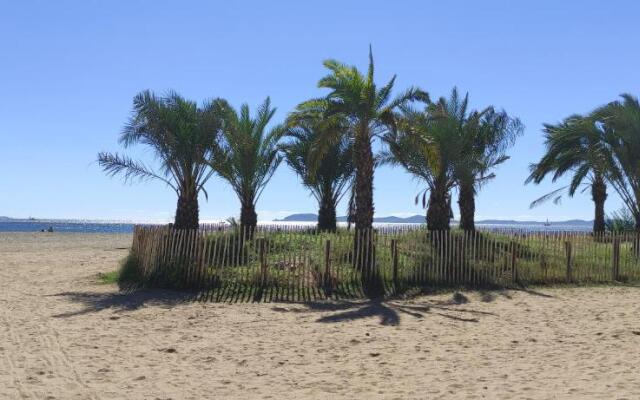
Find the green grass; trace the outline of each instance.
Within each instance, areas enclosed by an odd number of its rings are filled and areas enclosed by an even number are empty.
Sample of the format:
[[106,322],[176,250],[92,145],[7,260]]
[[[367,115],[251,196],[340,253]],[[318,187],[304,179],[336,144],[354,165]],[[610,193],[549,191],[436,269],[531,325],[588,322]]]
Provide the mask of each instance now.
[[[613,243],[610,237],[599,241],[588,235],[559,236],[549,235],[517,235],[506,233],[480,232],[474,237],[454,229],[446,236],[421,230],[388,233],[376,232],[375,256],[377,269],[387,293],[397,295],[423,289],[462,287],[468,288],[513,287],[524,285],[587,285],[612,282],[612,255]],[[195,290],[213,290],[225,298],[243,296],[251,297],[251,293],[276,293],[276,297],[288,299],[319,293],[328,288],[341,297],[357,297],[363,290],[362,273],[356,268],[353,231],[340,230],[334,233],[300,232],[257,232],[252,240],[241,239],[237,232],[214,232],[195,242],[170,240],[152,252],[163,261],[150,261],[153,268],[143,282],[138,273],[138,259],[132,254],[124,261],[117,277],[103,278],[110,281],[138,283],[147,286]],[[635,254],[633,241],[626,239],[620,243],[620,265],[618,281],[640,281],[640,260]],[[567,280],[567,241],[571,242],[573,279]],[[393,273],[392,240],[397,244],[397,280]],[[325,273],[327,266],[327,248],[329,252],[329,276]],[[167,259],[166,246],[174,251]]]
[[118,283],[119,277],[119,269],[114,271],[103,273],[99,273],[98,275],[98,279],[101,284],[114,284]]
[[131,251],[121,262],[118,270],[98,274],[98,281],[102,284],[117,284],[121,285],[126,284],[142,284],[142,279],[139,273],[137,257]]
[[[612,245],[610,241],[598,241],[588,236],[561,238],[541,235],[517,236],[501,233],[482,232],[471,243],[462,231],[452,230],[447,246],[466,249],[462,252],[457,251],[454,258],[455,262],[464,261],[464,271],[452,272],[460,275],[455,279],[463,280],[473,276],[497,277],[509,282],[514,249],[511,243],[515,241],[515,256],[519,281],[530,283],[545,282],[560,282],[566,279],[567,271],[565,239],[572,243],[572,262],[573,274],[576,279],[592,282],[611,280]],[[351,259],[353,255],[353,234],[344,230],[334,233],[284,232],[257,233],[256,237],[264,236],[267,242],[266,260],[274,282],[282,281],[323,270],[324,265],[325,241],[331,241],[331,261],[333,272],[344,279],[357,281],[357,272],[353,271]],[[380,273],[387,280],[391,278],[391,261],[390,240],[396,238],[398,245],[398,271],[400,276],[406,279],[422,279],[441,272],[451,255],[450,248],[446,258],[432,245],[424,229],[387,235],[381,232],[377,237],[376,258]],[[244,262],[234,262],[233,257],[222,260],[212,260],[210,273],[218,273],[221,279],[241,282],[254,280],[259,268],[258,251],[254,243],[247,242],[244,250],[248,256]],[[631,242],[622,242],[620,252],[620,277],[637,278],[639,263],[634,256]],[[272,267],[281,263],[300,265],[300,271],[286,272],[279,271]],[[220,242],[226,233],[213,233],[208,240]]]

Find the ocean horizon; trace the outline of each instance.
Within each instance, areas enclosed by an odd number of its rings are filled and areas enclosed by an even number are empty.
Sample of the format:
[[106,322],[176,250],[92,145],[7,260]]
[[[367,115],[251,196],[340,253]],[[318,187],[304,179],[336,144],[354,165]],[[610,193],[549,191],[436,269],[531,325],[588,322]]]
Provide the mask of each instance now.
[[[53,232],[74,233],[132,233],[135,225],[163,225],[167,222],[145,222],[101,221],[93,220],[89,221],[75,220],[37,219],[39,220],[6,220],[0,221],[0,232],[47,232],[50,228]],[[592,227],[588,224],[570,224],[559,222],[546,224],[542,222],[513,221],[506,221],[502,223],[476,223],[477,228],[483,230],[493,230],[551,232],[563,231],[580,232],[590,232]],[[313,221],[259,221],[258,226],[305,227],[314,227],[317,223]],[[422,223],[404,223],[374,222],[373,226],[377,228],[417,228],[426,224]],[[205,220],[200,223],[207,224],[226,223],[225,221],[215,220]],[[337,222],[338,227],[348,227],[346,222]],[[457,221],[450,225],[456,228]]]

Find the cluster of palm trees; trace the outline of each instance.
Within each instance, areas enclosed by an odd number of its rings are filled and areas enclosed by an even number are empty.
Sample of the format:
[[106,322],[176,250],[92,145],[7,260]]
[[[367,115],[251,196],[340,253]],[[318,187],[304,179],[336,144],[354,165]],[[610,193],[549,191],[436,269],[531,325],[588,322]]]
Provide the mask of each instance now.
[[[355,67],[332,60],[323,62],[329,72],[317,85],[329,91],[325,96],[303,102],[280,124],[271,124],[275,111],[268,97],[253,115],[246,103],[236,110],[224,99],[217,98],[199,105],[172,92],[162,97],[145,90],[134,98],[133,115],[121,134],[120,142],[126,147],[139,143],[151,147],[161,166],[155,169],[121,154],[99,153],[99,163],[109,175],[122,174],[125,179],[158,179],[173,189],[178,197],[174,227],[180,229],[198,228],[198,197],[201,192],[208,197],[205,184],[215,173],[228,182],[241,203],[240,226],[251,231],[257,224],[256,203],[276,170],[284,159],[318,202],[318,229],[336,230],[336,207],[343,197],[349,195],[349,220],[355,223],[356,231],[372,228],[374,210],[373,187],[375,167],[384,164],[400,166],[426,185],[414,200],[427,208],[426,220],[429,230],[448,230],[452,216],[452,191],[457,190],[461,229],[474,231],[475,197],[480,188],[495,177],[494,168],[509,159],[507,152],[524,129],[520,120],[492,107],[470,111],[468,95],[461,96],[454,87],[449,97],[432,101],[426,91],[412,87],[393,98],[395,76],[383,86],[376,86],[372,53],[370,48],[368,70],[364,74]],[[640,110],[637,99],[625,94],[622,102],[615,102],[598,109],[588,116],[573,116],[557,125],[545,125],[547,152],[540,162],[532,166],[529,180],[538,183],[551,173],[554,180],[570,172],[574,174],[570,186],[552,192],[537,202],[552,198],[565,189],[572,196],[584,182],[589,182],[596,207],[595,231],[604,230],[604,202],[609,184],[619,193],[636,219],[636,227],[640,230]],[[384,149],[376,155],[374,146]]]
[[579,191],[590,191],[595,208],[595,212],[593,229],[594,233],[603,233],[606,228],[604,205],[608,195],[608,187],[612,187],[622,200],[626,209],[624,214],[629,215],[634,219],[636,232],[640,232],[640,104],[637,98],[629,94],[622,94],[621,99],[597,108],[586,115],[573,115],[558,124],[546,124],[544,128],[546,152],[539,162],[531,165],[531,173],[526,182],[540,183],[549,175],[554,181],[566,175],[571,175],[570,183],[534,201],[532,207],[548,200],[559,201],[565,191],[570,197]]

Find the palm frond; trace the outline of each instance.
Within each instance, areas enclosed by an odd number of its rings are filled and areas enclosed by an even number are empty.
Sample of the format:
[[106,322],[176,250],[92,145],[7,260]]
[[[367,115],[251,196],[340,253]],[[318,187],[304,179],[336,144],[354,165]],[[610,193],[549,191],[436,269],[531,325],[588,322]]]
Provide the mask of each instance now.
[[129,157],[123,155],[101,152],[98,156],[98,162],[100,166],[107,175],[112,176],[122,174],[126,183],[136,180],[143,180],[156,179],[162,181],[175,190],[177,190],[175,184],[156,173],[143,163],[135,161]]

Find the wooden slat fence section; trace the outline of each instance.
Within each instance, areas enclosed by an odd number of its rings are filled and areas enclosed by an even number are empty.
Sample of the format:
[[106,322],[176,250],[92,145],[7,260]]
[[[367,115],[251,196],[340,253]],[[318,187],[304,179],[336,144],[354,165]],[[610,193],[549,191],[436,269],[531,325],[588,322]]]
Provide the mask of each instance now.
[[376,283],[388,296],[426,287],[455,286],[479,287],[572,282],[578,283],[640,280],[640,237],[639,233],[599,234],[556,232],[469,232],[455,231],[429,232],[423,229],[390,229],[384,230],[321,232],[306,228],[280,226],[276,229],[240,230],[212,224],[197,230],[175,230],[168,226],[135,226],[131,252],[137,257],[139,272],[145,285],[196,291],[204,299],[216,301],[294,301],[361,297]]

